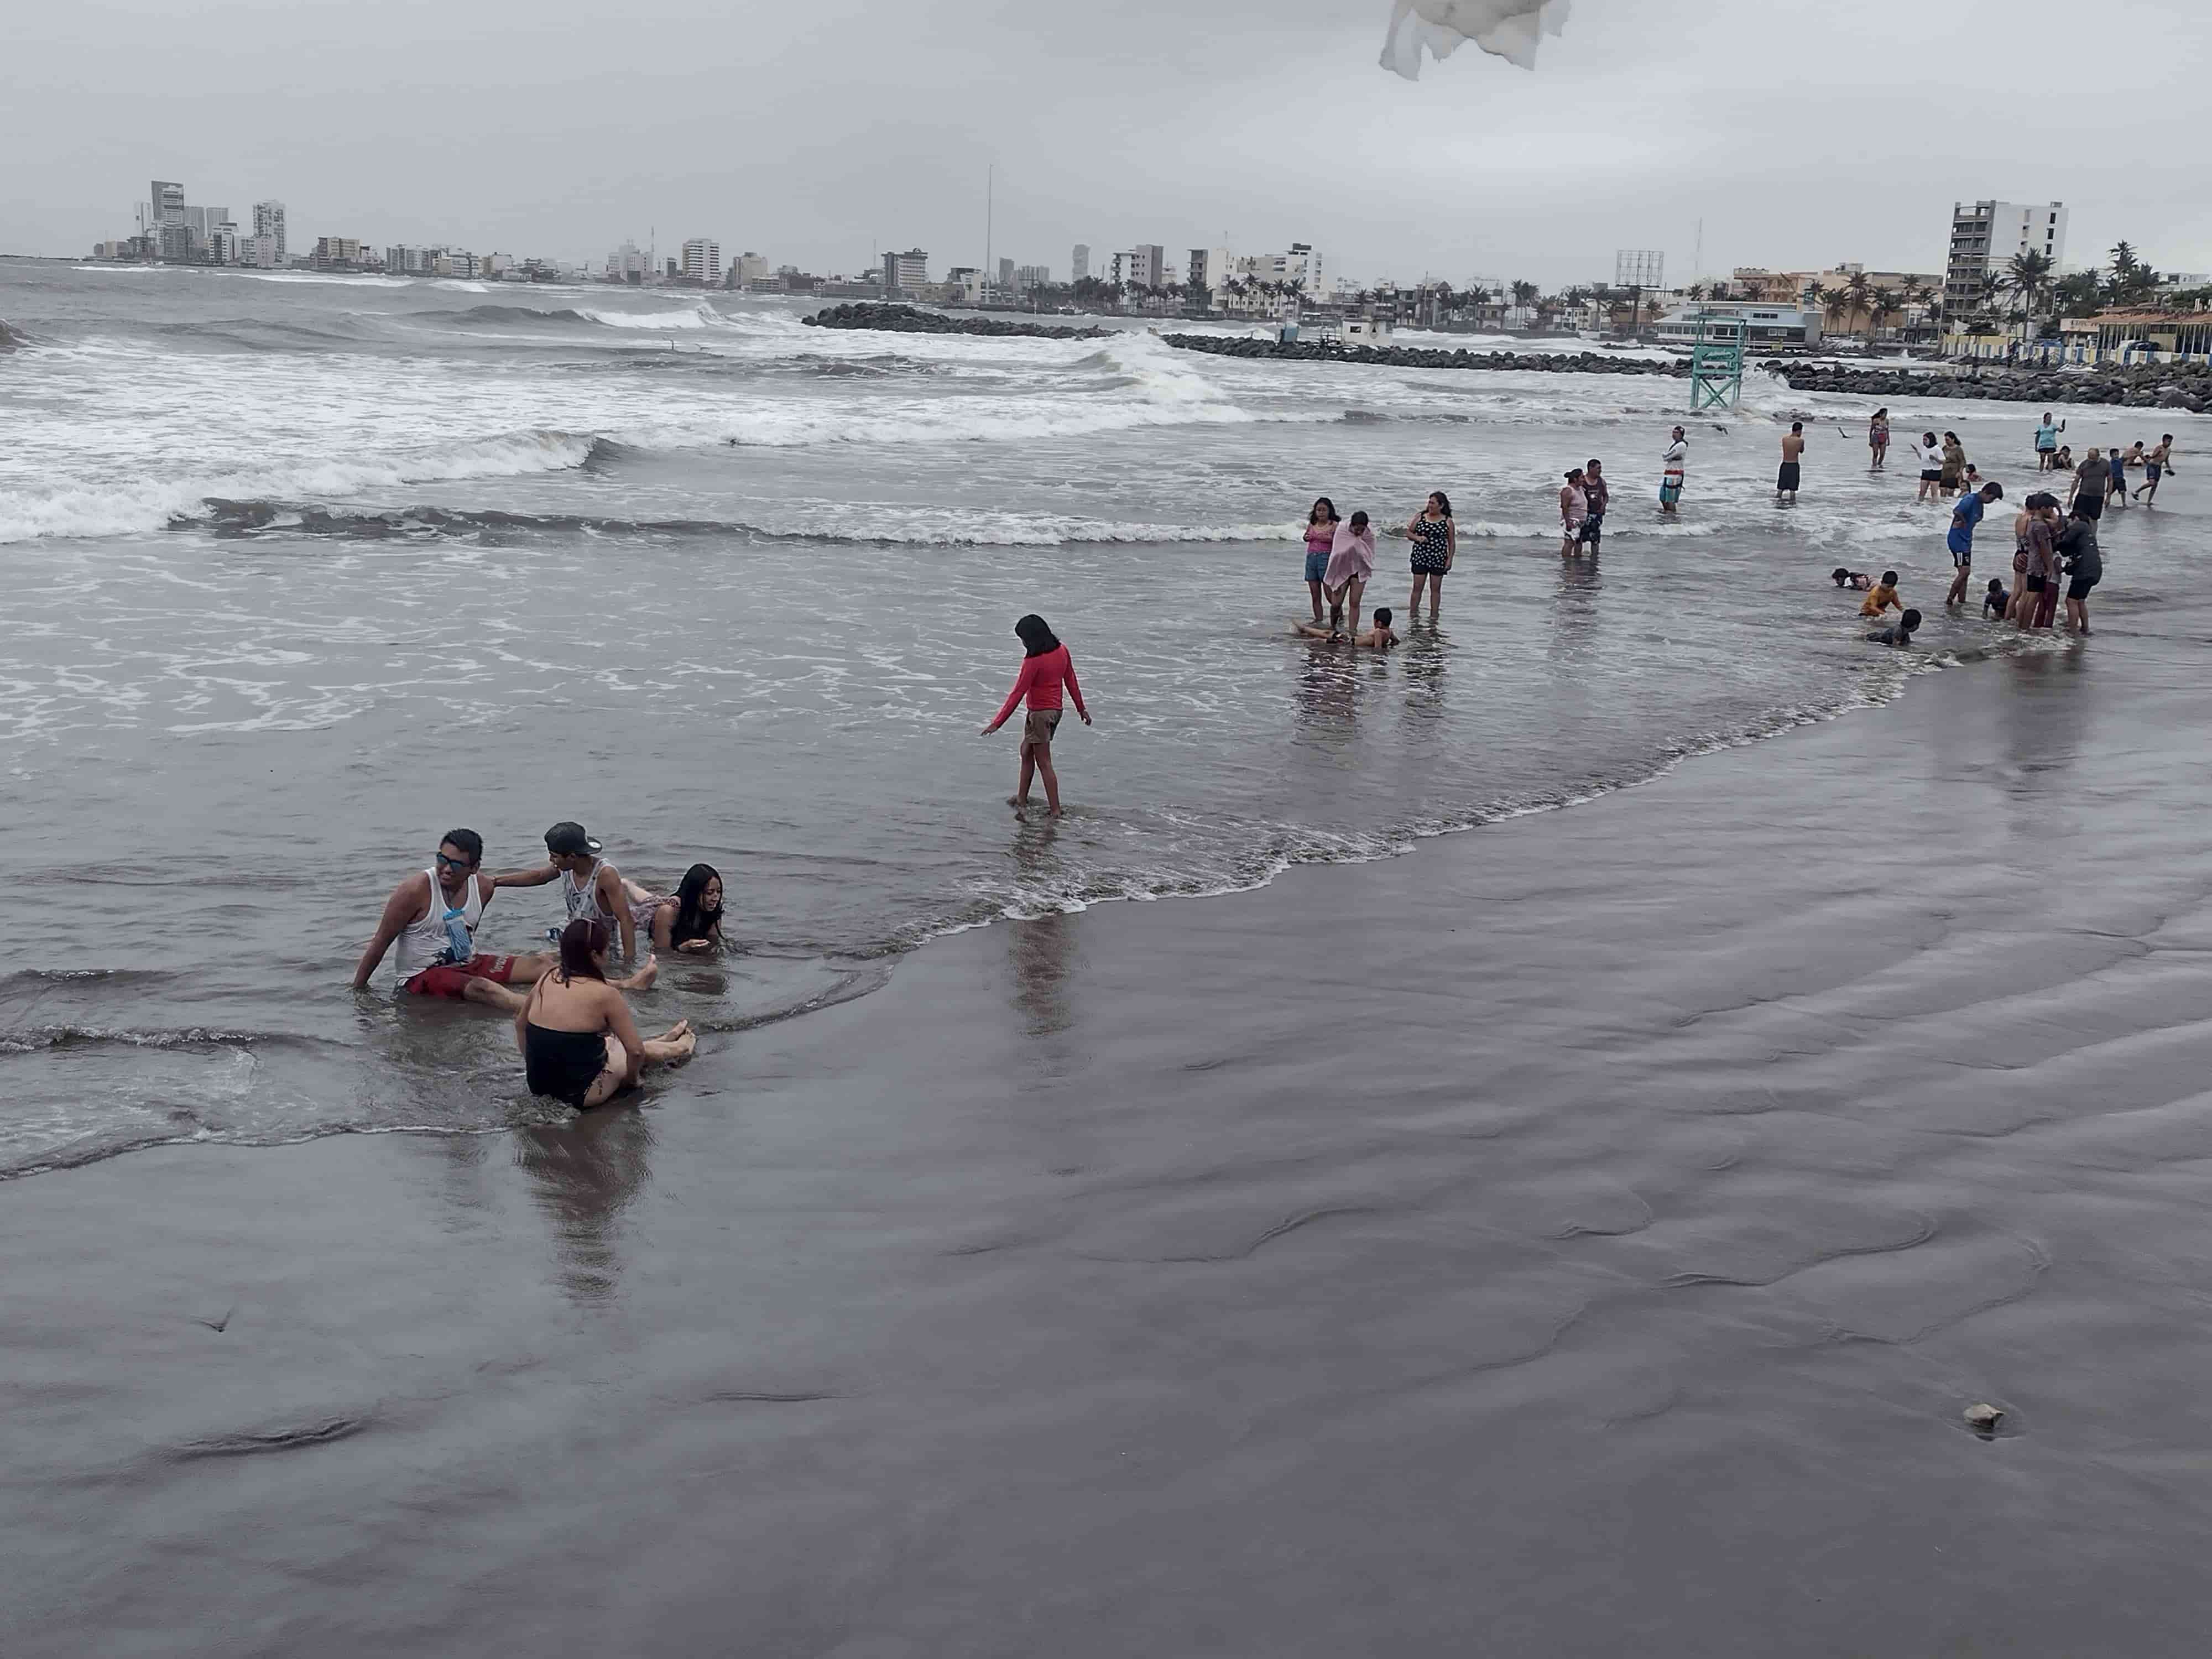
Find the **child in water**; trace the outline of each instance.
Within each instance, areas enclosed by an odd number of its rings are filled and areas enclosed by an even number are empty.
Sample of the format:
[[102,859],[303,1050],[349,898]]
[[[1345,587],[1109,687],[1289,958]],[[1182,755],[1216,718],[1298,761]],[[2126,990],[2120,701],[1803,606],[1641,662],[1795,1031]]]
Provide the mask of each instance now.
[[[1401,641],[1393,629],[1393,612],[1389,608],[1376,608],[1373,615],[1373,628],[1354,632],[1348,637],[1352,645],[1386,651]],[[1296,622],[1292,626],[1304,637],[1329,641],[1346,638],[1341,632]]]
[[1893,569],[1883,572],[1881,582],[1871,589],[1862,606],[1862,617],[1878,617],[1892,605],[1905,609],[1896,590],[1899,576]]
[[1998,620],[2003,620],[2008,611],[2011,596],[2003,586],[2001,579],[1993,577],[1989,581],[1984,600],[1984,617],[1994,616]]
[[1866,637],[1870,641],[1901,647],[1909,646],[1914,631],[1919,628],[1923,619],[1917,609],[1905,609],[1898,623],[1889,627],[1869,634]]
[[1832,580],[1838,587],[1864,591],[1872,587],[1872,580],[1867,574],[1853,572],[1844,567],[1838,567],[1832,574]]

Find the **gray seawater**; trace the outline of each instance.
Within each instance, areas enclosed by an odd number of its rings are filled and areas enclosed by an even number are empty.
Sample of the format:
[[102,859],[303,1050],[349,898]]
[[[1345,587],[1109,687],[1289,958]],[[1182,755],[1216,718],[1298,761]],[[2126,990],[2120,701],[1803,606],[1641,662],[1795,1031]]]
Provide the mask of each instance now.
[[[646,1017],[691,1018],[715,1042],[878,984],[902,952],[948,929],[1108,902],[1195,896],[1252,886],[1294,863],[1394,856],[1425,837],[1632,785],[1686,755],[1886,700],[1916,668],[2052,645],[1933,616],[1948,574],[1937,510],[1915,507],[1908,459],[1870,478],[1856,406],[1759,380],[1726,422],[1698,421],[1680,521],[1656,517],[1656,460],[1684,392],[1674,380],[1252,363],[1178,353],[1132,325],[1102,341],[1005,341],[815,331],[787,303],[727,296],[0,263],[0,315],[31,343],[0,358],[0,538],[10,624],[0,638],[0,762],[9,787],[0,873],[19,900],[0,1000],[0,1174],[25,1172],[183,1137],[268,1142],[350,1130],[484,1130],[559,1115],[524,1094],[503,1021],[349,988],[349,968],[388,889],[457,823],[484,834],[490,868],[535,862],[548,823],[584,820],[627,873],[664,889],[696,858],[725,872],[738,949],[719,965],[670,964]],[[1434,487],[1450,492],[1463,535],[1442,620],[1383,661],[1293,640],[1287,623],[1306,610],[1296,529],[1314,495],[1400,520]],[[1035,609],[1068,641],[1097,720],[1058,745],[1070,817],[1024,825],[1006,811],[1014,735],[977,736],[1019,665],[1012,619]],[[2182,597],[2184,496],[2109,533],[2105,615]],[[1954,426],[1988,474],[2025,493],[2033,410],[1899,404],[1896,430]],[[1895,566],[1932,623],[1912,659],[1875,648],[1826,572]],[[1562,567],[1550,530],[1558,472],[1594,454],[1616,481],[1603,561]],[[1815,422],[1802,505],[1778,510],[1770,489],[1778,428],[1795,410]],[[559,907],[529,891],[501,895],[480,938],[491,949],[532,948]],[[2178,430],[2195,451],[2196,420],[2069,410],[2075,445]],[[1404,544],[1384,542],[1374,600],[1404,606]]]

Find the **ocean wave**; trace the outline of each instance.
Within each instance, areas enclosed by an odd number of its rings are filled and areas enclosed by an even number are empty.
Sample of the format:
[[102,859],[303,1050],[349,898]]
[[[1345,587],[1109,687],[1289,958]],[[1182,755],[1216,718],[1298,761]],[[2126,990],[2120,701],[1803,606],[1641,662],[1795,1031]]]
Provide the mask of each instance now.
[[127,534],[161,529],[174,519],[193,515],[210,499],[240,501],[313,501],[448,480],[520,476],[581,468],[590,463],[600,440],[594,435],[550,430],[531,430],[380,457],[309,459],[194,479],[148,480],[126,484],[0,489],[0,544],[37,538]]
[[835,507],[840,520],[859,527],[829,535],[814,526],[830,519],[830,503],[817,512],[794,508],[777,524],[692,519],[645,520],[592,515],[451,509],[426,506],[376,514],[335,511],[299,501],[212,498],[204,503],[207,513],[172,520],[170,527],[237,535],[296,534],[343,539],[482,538],[511,533],[574,536],[725,538],[751,543],[933,547],[1154,544],[1287,544],[1297,540],[1297,528],[1286,521],[1188,525],[1104,520],[1070,515],[995,514],[939,509],[872,509],[843,502]]

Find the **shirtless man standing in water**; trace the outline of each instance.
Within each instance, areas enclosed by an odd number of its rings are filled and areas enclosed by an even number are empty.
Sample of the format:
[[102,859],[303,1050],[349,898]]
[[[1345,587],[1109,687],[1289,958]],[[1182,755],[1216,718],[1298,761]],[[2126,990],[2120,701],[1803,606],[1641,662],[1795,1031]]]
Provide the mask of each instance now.
[[1793,422],[1790,433],[1781,440],[1782,461],[1778,473],[1777,496],[1778,505],[1785,493],[1794,507],[1800,479],[1802,454],[1805,447],[1802,422]]
[[[548,955],[497,956],[474,952],[471,943],[483,910],[500,885],[527,884],[480,872],[483,839],[472,830],[456,829],[441,839],[433,866],[402,878],[386,902],[375,932],[360,957],[352,982],[355,990],[364,990],[386,954],[397,944],[396,972],[404,994],[477,1002],[512,1012],[524,1006],[526,997],[511,987],[531,985],[557,964],[557,958]],[[658,975],[657,963],[649,957],[642,969],[625,979],[607,981],[630,989],[647,989]]]

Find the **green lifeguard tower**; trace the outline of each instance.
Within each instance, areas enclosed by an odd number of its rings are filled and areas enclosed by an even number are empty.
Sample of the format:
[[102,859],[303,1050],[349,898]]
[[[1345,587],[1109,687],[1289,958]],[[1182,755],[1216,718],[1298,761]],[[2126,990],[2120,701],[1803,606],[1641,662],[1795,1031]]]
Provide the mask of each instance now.
[[1700,308],[1694,319],[1696,325],[1691,362],[1691,413],[1723,406],[1734,408],[1740,403],[1747,325],[1742,315]]

